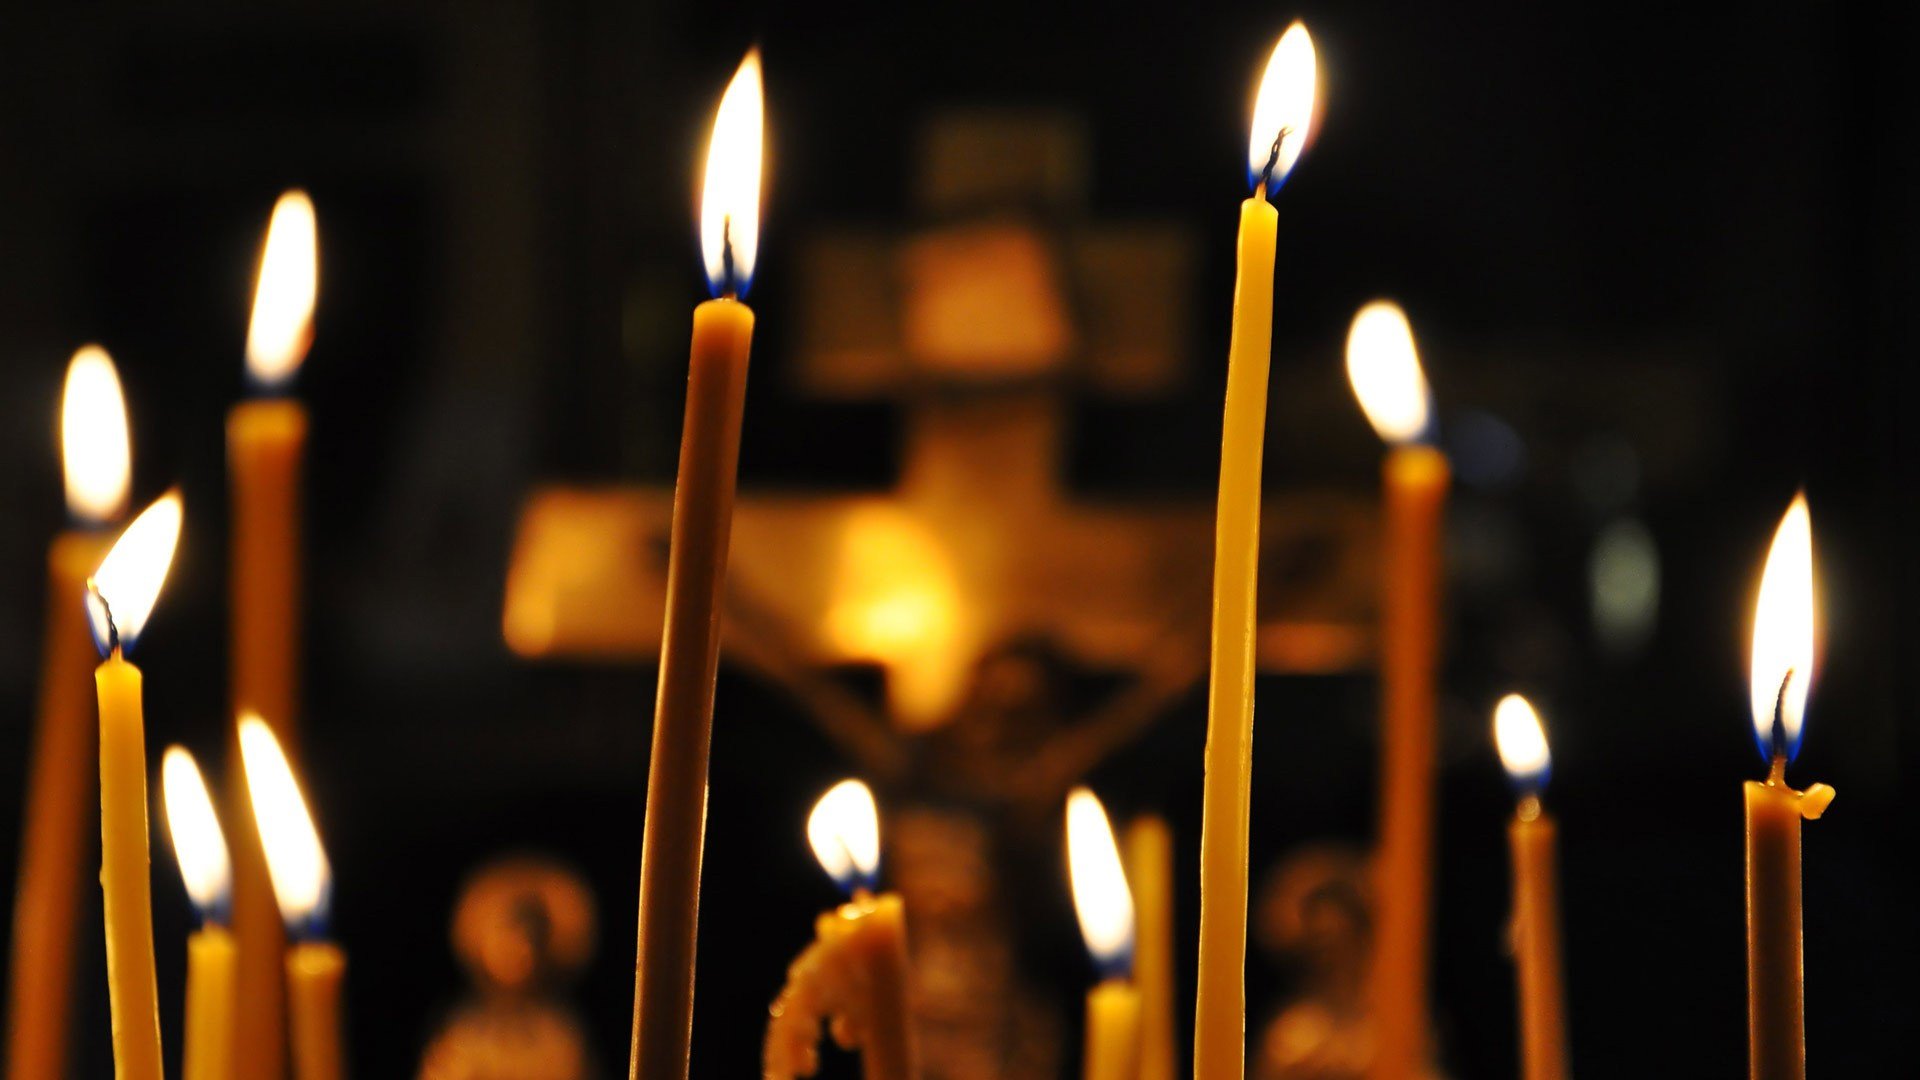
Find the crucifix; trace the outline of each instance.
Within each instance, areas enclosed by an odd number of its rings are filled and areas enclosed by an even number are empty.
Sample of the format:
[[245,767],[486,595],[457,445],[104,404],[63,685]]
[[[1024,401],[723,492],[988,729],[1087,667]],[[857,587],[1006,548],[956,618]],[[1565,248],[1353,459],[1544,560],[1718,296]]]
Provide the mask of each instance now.
[[[888,825],[890,865],[915,917],[915,949],[922,1003],[930,1077],[1057,1075],[1058,1031],[1022,1031],[1011,1015],[1052,1015],[1020,1006],[1017,972],[993,876],[1008,836],[1048,836],[1068,787],[1151,724],[1206,675],[1213,529],[1210,498],[1089,499],[1060,482],[1070,405],[1078,396],[1149,398],[1175,389],[1191,365],[1192,234],[1178,223],[1088,221],[1085,135],[1070,115],[990,112],[936,118],[923,141],[918,199],[927,222],[894,229],[834,229],[815,236],[802,258],[799,349],[790,366],[805,393],[895,400],[905,416],[899,485],[888,492],[741,493],[733,525],[723,650],[729,661],[785,688],[870,783],[898,794]],[[502,628],[521,657],[645,662],[659,647],[671,489],[552,487],[535,490],[523,512],[509,572]],[[1264,511],[1258,660],[1267,672],[1324,672],[1357,669],[1371,653],[1374,526],[1366,501],[1345,492],[1269,494]],[[1063,716],[1049,688],[1060,661],[1126,676],[1124,686],[1083,716]],[[833,668],[875,664],[885,673],[885,700],[869,703],[834,679]],[[915,892],[977,902],[915,904]]]

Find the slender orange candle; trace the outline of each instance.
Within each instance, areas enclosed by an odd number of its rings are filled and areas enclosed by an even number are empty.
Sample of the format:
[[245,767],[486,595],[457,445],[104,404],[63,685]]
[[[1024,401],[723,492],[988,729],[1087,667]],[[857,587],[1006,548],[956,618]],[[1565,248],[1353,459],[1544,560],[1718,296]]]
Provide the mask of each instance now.
[[202,920],[201,928],[189,936],[182,1072],[183,1080],[227,1080],[232,1075],[231,1060],[237,953],[236,944],[225,923],[231,895],[231,863],[224,836],[203,777],[190,753],[175,745],[163,755],[162,785],[168,828],[185,887]]
[[1803,493],[1794,499],[1777,529],[1764,570],[1755,609],[1750,672],[1750,707],[1759,748],[1771,766],[1764,782],[1745,782],[1750,1076],[1756,1080],[1804,1080],[1805,1074],[1801,821],[1819,818],[1835,796],[1833,788],[1821,783],[1799,792],[1786,785],[1785,770],[1799,749],[1816,654],[1816,610],[1810,513]]
[[917,1041],[913,1027],[904,906],[898,893],[873,894],[880,854],[877,810],[870,790],[861,782],[849,779],[834,786],[817,802],[808,822],[808,839],[821,866],[852,896],[848,902],[816,919],[816,937],[789,966],[786,982],[771,1006],[763,1047],[764,1080],[784,1080],[816,1074],[819,1066],[818,1039],[824,1021],[841,1047],[860,1052],[865,1080],[913,1080],[919,1076]]
[[1316,56],[1305,26],[1296,22],[1282,35],[1267,64],[1256,99],[1249,146],[1249,180],[1255,192],[1241,206],[1216,521],[1208,734],[1205,757],[1201,851],[1201,901],[1194,1057],[1195,1080],[1237,1080],[1243,1075],[1246,1043],[1244,978],[1248,889],[1248,846],[1258,554],[1266,400],[1271,348],[1273,272],[1277,240],[1277,213],[1270,201],[1310,139],[1316,93]]
[[75,602],[112,539],[103,527],[125,515],[130,471],[129,438],[119,379],[105,350],[89,345],[77,351],[69,364],[63,397],[61,426],[67,507],[72,525],[53,540],[48,557],[49,586],[38,719],[30,762],[12,931],[6,1075],[17,1080],[60,1080],[67,1074],[77,913],[89,850],[87,805],[94,772],[95,707],[84,680],[94,661],[82,605]]
[[754,312],[740,301],[751,279],[757,248],[764,99],[758,54],[749,52],[723,97],[714,126],[707,162],[701,226],[708,276],[716,297],[695,308],[685,415],[672,518],[665,616],[645,813],[630,1075],[647,1080],[683,1080],[688,1074],[700,881],[706,813],[708,762],[720,632],[720,602],[726,568]]
[[1353,320],[1346,349],[1347,371],[1366,414],[1382,438],[1393,444],[1384,464],[1381,619],[1382,757],[1376,884],[1377,908],[1371,978],[1375,1048],[1368,1075],[1376,1080],[1404,1080],[1421,1074],[1428,1053],[1427,1016],[1428,940],[1433,837],[1436,683],[1439,643],[1442,520],[1449,475],[1448,461],[1437,449],[1420,442],[1430,423],[1429,393],[1406,316],[1395,304],[1377,301],[1364,307]]
[[1556,874],[1556,825],[1543,807],[1541,796],[1551,771],[1551,757],[1539,717],[1523,696],[1509,695],[1501,700],[1495,711],[1495,743],[1504,766],[1519,793],[1519,803],[1508,830],[1512,863],[1512,938],[1517,980],[1523,1080],[1563,1080],[1568,1074]]
[[1165,819],[1149,814],[1131,822],[1125,833],[1126,874],[1135,907],[1137,932],[1132,975],[1141,999],[1139,1080],[1175,1080],[1176,1058],[1172,982],[1173,974],[1172,836]]
[[117,1080],[160,1080],[164,1072],[158,1017],[150,890],[145,747],[141,671],[123,657],[135,644],[163,585],[179,535],[183,507],[178,493],[170,493],[155,502],[126,528],[88,583],[85,597],[91,630],[104,660],[94,673],[98,697],[103,906],[114,1055]]
[[1069,794],[1066,816],[1068,862],[1074,904],[1084,942],[1103,978],[1087,995],[1082,1075],[1085,1080],[1139,1080],[1142,998],[1132,979],[1134,939],[1134,910],[1132,896],[1106,811],[1092,791],[1080,786]]
[[[230,410],[227,432],[231,494],[231,704],[236,716],[250,711],[266,718],[282,739],[292,739],[298,717],[301,483],[308,416],[302,403],[287,394],[310,346],[318,274],[317,235],[313,205],[304,191],[285,192],[274,206],[262,251],[246,348],[247,376],[257,395]],[[228,789],[233,802],[234,928],[239,950],[237,1021],[233,1028],[235,1075],[243,1080],[277,1080],[285,1071],[285,1051],[282,956],[285,942],[247,806],[246,779],[236,747],[229,746]]]
[[261,838],[276,901],[291,943],[283,958],[283,977],[286,982],[293,1080],[339,1080],[345,1074],[341,1006],[346,959],[342,949],[324,938],[332,899],[330,866],[300,787],[272,728],[256,715],[245,715],[237,724],[242,760],[249,779],[249,797],[257,833]]

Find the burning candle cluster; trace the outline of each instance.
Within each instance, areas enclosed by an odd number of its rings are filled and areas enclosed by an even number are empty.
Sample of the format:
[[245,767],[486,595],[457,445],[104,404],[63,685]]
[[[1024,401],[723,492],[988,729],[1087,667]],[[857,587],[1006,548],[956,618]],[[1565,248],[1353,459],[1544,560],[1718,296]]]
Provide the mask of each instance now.
[[[333,872],[300,777],[301,487],[309,414],[291,391],[312,339],[320,267],[314,203],[294,190],[272,210],[245,348],[250,397],[229,412],[226,437],[231,486],[231,720],[220,792],[184,747],[166,749],[160,772],[167,831],[200,926],[187,934],[183,1074],[190,1080],[344,1077],[344,950],[330,938]],[[1089,1080],[1166,1080],[1179,1074],[1176,1015],[1191,1006],[1195,1080],[1238,1080],[1246,1073],[1246,968],[1260,529],[1280,191],[1312,142],[1321,105],[1319,62],[1308,30],[1296,22],[1277,40],[1255,94],[1240,210],[1215,516],[1207,734],[1203,758],[1195,999],[1176,1001],[1173,841],[1164,819],[1144,815],[1117,837],[1101,799],[1081,786],[1063,800],[1066,880],[1094,977],[1085,999],[1082,1075]],[[81,885],[91,764],[97,764],[103,914],[115,1069],[121,1080],[158,1080],[165,1072],[150,885],[145,675],[131,660],[160,597],[188,515],[178,490],[156,499],[108,543],[130,502],[132,455],[119,379],[105,351],[89,345],[72,358],[61,415],[70,525],[49,551],[50,604],[10,975],[8,1075],[33,1080],[64,1075],[76,896]],[[757,264],[766,108],[760,57],[750,52],[720,99],[706,161],[698,233],[711,298],[693,308],[644,819],[634,831],[640,861],[629,1076],[681,1080],[689,1075],[701,882],[722,613],[755,314],[744,302]],[[1394,302],[1373,301],[1352,318],[1344,362],[1359,408],[1385,445],[1380,491],[1379,780],[1365,1072],[1376,1080],[1414,1080],[1432,1067],[1428,993],[1436,814],[1436,718],[1443,639],[1444,522],[1452,469],[1435,440],[1436,407],[1409,318]],[[1814,672],[1817,612],[1810,510],[1801,496],[1782,519],[1761,579],[1752,639],[1751,712],[1766,778],[1745,784],[1751,1076],[1805,1077],[1800,860],[1801,821],[1819,818],[1834,796],[1829,786],[1788,787],[1786,772],[1800,746]],[[821,796],[805,826],[813,854],[847,899],[821,915],[772,1000],[761,1053],[765,1078],[787,1080],[820,1070],[822,1033],[858,1057],[868,1080],[910,1080],[920,1074],[909,907],[899,892],[881,891],[882,818],[873,791],[850,779]],[[1494,708],[1494,743],[1517,796],[1508,831],[1519,1043],[1526,1080],[1560,1080],[1570,1074],[1557,876],[1558,828],[1544,801],[1553,759],[1540,713],[1513,694]],[[98,652],[93,714],[85,690],[87,633]]]

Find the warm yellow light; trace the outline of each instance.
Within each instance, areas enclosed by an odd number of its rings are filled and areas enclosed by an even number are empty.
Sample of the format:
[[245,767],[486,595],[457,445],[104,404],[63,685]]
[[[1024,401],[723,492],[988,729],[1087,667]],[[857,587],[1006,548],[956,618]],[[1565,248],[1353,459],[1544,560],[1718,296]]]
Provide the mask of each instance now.
[[282,386],[297,372],[311,342],[318,269],[316,224],[313,204],[305,192],[297,189],[284,192],[273,209],[259,266],[246,349],[248,375],[260,385],[270,388]]
[[758,243],[764,130],[764,106],[761,70],[758,50],[749,51],[722,98],[713,128],[706,162],[701,211],[701,234],[708,279],[715,295],[744,295],[752,278]]
[[228,848],[203,777],[192,755],[180,746],[169,747],[163,756],[162,789],[169,832],[188,895],[203,916],[225,907],[232,881]]
[[1397,303],[1376,300],[1363,307],[1352,320],[1346,347],[1346,364],[1350,382],[1371,424],[1385,441],[1402,443],[1417,439],[1428,430],[1430,395],[1408,319]]
[[292,929],[325,919],[330,898],[330,868],[306,802],[277,738],[261,718],[248,712],[239,719],[239,740],[252,809],[282,919]]
[[1131,954],[1134,935],[1134,915],[1133,902],[1107,814],[1099,799],[1086,787],[1076,787],[1069,795],[1067,805],[1067,836],[1069,871],[1075,907],[1084,941],[1090,953],[1101,966],[1124,964]]
[[182,501],[178,491],[171,491],[150,505],[124,530],[89,581],[87,610],[93,635],[103,654],[117,646],[130,651],[149,617],[170,567],[182,524]]
[[1544,781],[1551,767],[1551,755],[1538,714],[1525,698],[1517,694],[1509,694],[1500,700],[1495,711],[1494,724],[1496,746],[1504,767],[1513,781],[1537,785]]
[[[1750,704],[1754,727],[1764,756],[1786,755],[1790,758],[1798,749],[1814,667],[1816,634],[1815,588],[1810,514],[1804,493],[1795,496],[1777,528],[1763,573],[1755,609],[1750,670]],[[1776,710],[1781,723],[1780,742],[1776,742],[1773,732]]]
[[856,885],[872,886],[879,864],[879,830],[876,804],[870,789],[861,781],[848,779],[836,784],[817,801],[809,817],[807,829],[810,846],[824,870],[842,887],[850,889]]
[[824,630],[833,647],[849,657],[887,665],[889,704],[903,725],[921,730],[948,717],[972,670],[965,643],[967,611],[961,596],[961,583],[947,539],[922,520],[895,507],[861,503],[845,514],[824,620]]
[[1317,60],[1313,42],[1304,24],[1296,21],[1283,33],[1269,58],[1256,97],[1251,127],[1248,159],[1249,185],[1259,189],[1264,175],[1268,191],[1276,190],[1285,179],[1313,135],[1316,113],[1317,85]]
[[130,480],[130,439],[121,383],[109,354],[98,345],[85,345],[73,355],[67,372],[62,403],[61,431],[66,500],[69,512],[76,521],[97,525],[118,519],[127,509]]

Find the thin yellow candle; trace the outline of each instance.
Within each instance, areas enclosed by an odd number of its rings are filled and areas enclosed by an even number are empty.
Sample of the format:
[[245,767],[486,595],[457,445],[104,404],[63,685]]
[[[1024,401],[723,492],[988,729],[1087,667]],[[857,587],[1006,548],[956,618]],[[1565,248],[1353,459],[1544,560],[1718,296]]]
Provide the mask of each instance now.
[[1165,819],[1150,814],[1132,820],[1125,833],[1127,877],[1135,907],[1136,939],[1132,977],[1141,999],[1140,1080],[1175,1080],[1176,1060],[1173,1001],[1173,956],[1172,835]]
[[1134,939],[1134,910],[1132,896],[1105,808],[1091,791],[1081,786],[1069,794],[1066,815],[1067,850],[1072,893],[1083,940],[1103,978],[1087,995],[1082,1075],[1087,1080],[1137,1080],[1139,1074],[1141,998],[1131,979]]
[[244,715],[238,723],[238,737],[256,831],[261,838],[277,905],[292,944],[283,958],[291,1039],[291,1059],[293,1080],[337,1080],[345,1074],[340,1004],[346,964],[344,952],[324,937],[331,904],[331,867],[322,847],[307,804],[279,742],[268,725],[257,715]]
[[1530,704],[1520,695],[1509,695],[1501,700],[1495,710],[1495,738],[1501,761],[1521,796],[1508,830],[1512,863],[1512,939],[1516,970],[1522,1070],[1522,1080],[1564,1080],[1568,1073],[1556,874],[1556,825],[1543,807],[1541,795],[1551,771],[1551,756],[1539,717]]
[[95,662],[81,604],[75,602],[113,537],[102,528],[124,516],[129,485],[130,445],[120,384],[110,357],[96,345],[77,350],[67,371],[61,414],[66,500],[71,526],[55,538],[48,553],[49,585],[38,718],[30,760],[10,954],[6,1075],[17,1080],[60,1080],[67,1075],[77,913],[91,842],[87,837],[88,797],[95,766],[95,707],[84,677]]
[[1776,531],[1763,574],[1755,609],[1750,672],[1750,707],[1759,748],[1771,766],[1764,782],[1745,782],[1750,1076],[1755,1080],[1804,1080],[1806,1069],[1804,1017],[1801,821],[1820,818],[1834,797],[1834,789],[1822,783],[1797,792],[1786,783],[1785,770],[1799,748],[1815,662],[1816,608],[1810,515],[1804,494],[1795,497]]
[[103,906],[114,1055],[117,1080],[160,1080],[163,1073],[157,1002],[150,889],[145,748],[141,671],[124,657],[135,644],[163,585],[181,529],[182,507],[178,493],[170,493],[155,502],[128,526],[88,583],[85,596],[92,633],[104,660],[94,672],[98,697]]
[[227,1080],[232,1074],[232,1029],[236,984],[237,949],[225,922],[231,894],[231,865],[226,842],[203,777],[190,752],[173,745],[162,758],[162,790],[169,832],[188,896],[201,916],[202,926],[187,938],[188,957],[182,1074],[184,1080]]
[[817,1045],[823,1022],[841,1047],[860,1052],[865,1080],[914,1080],[919,1074],[917,1039],[913,1026],[904,905],[898,893],[873,894],[880,854],[877,810],[870,790],[860,781],[848,780],[834,786],[817,802],[808,820],[808,839],[821,866],[852,896],[849,902],[816,918],[816,938],[790,964],[785,984],[771,1006],[763,1047],[764,1080],[784,1080],[816,1074],[820,1063]]
[[647,1080],[683,1080],[688,1075],[701,866],[708,793],[707,781],[720,629],[720,603],[727,562],[753,315],[741,299],[751,279],[757,249],[763,128],[763,98],[758,53],[749,53],[724,95],[714,124],[707,162],[701,226],[708,276],[716,298],[695,308],[685,415],[672,518],[665,613],[645,810],[630,1075]]
[[[232,516],[230,582],[231,624],[231,705],[236,716],[248,711],[266,718],[281,738],[291,740],[298,721],[301,485],[308,416],[302,403],[287,394],[309,348],[318,276],[317,235],[313,204],[302,190],[283,193],[273,209],[261,255],[246,349],[247,378],[256,395],[232,408],[227,427]],[[237,747],[229,747],[228,795],[232,802],[234,872],[233,924],[239,951],[237,1021],[233,1028],[235,1075],[246,1080],[276,1080],[286,1071],[282,974],[283,935],[247,806],[246,780]]]
[[1269,59],[1256,99],[1248,154],[1249,179],[1255,193],[1242,204],[1237,247],[1237,271],[1224,410],[1215,553],[1208,736],[1206,745],[1201,850],[1202,879],[1194,1058],[1196,1080],[1237,1080],[1245,1073],[1245,959],[1248,883],[1248,843],[1258,554],[1266,399],[1270,360],[1277,214],[1269,199],[1294,165],[1312,133],[1317,76],[1314,48],[1304,25],[1295,22],[1282,36]]
[[1377,910],[1370,986],[1376,1049],[1367,1075],[1377,1080],[1404,1080],[1421,1074],[1428,1051],[1426,1007],[1433,834],[1436,685],[1438,659],[1442,521],[1450,468],[1443,454],[1421,441],[1430,423],[1429,393],[1406,316],[1395,304],[1374,301],[1355,315],[1346,350],[1347,371],[1367,416],[1382,438],[1393,444],[1384,465],[1380,662],[1382,685],[1382,747],[1376,883]]

